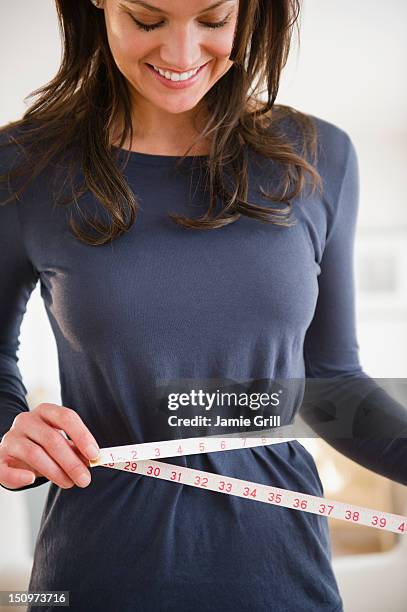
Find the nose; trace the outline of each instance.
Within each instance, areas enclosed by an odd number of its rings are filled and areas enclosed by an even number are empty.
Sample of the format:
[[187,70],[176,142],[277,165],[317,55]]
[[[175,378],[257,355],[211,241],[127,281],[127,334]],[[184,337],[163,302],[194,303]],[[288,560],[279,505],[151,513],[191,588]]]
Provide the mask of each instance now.
[[199,38],[196,33],[192,28],[184,27],[180,27],[171,31],[167,41],[162,45],[160,53],[163,65],[174,70],[181,71],[185,71],[198,66],[202,63],[202,57]]

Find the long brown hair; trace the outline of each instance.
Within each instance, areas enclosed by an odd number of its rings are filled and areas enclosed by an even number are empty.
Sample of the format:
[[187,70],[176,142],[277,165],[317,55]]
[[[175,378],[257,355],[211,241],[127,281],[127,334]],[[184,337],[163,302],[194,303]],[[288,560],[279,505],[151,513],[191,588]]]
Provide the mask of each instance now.
[[[204,98],[209,114],[209,119],[200,135],[180,159],[179,164],[198,141],[209,138],[210,148],[206,169],[210,193],[208,209],[200,219],[194,219],[174,214],[168,215],[175,223],[189,229],[214,229],[235,222],[242,214],[286,228],[296,223],[290,218],[292,206],[290,201],[304,189],[306,171],[311,176],[312,190],[322,187],[322,180],[315,166],[317,146],[316,129],[311,117],[289,106],[275,105],[281,73],[287,61],[294,26],[299,20],[300,0],[240,0],[233,48],[230,57],[234,63],[224,76],[216,82]],[[13,179],[28,173],[28,180],[3,203],[18,199],[30,181],[40,174],[48,164],[69,151],[77,151],[70,158],[70,171],[64,174],[71,186],[71,195],[66,201],[56,194],[54,204],[65,204],[73,201],[80,210],[78,198],[90,189],[109,216],[106,224],[80,211],[85,223],[81,228],[71,217],[69,226],[75,237],[86,244],[99,245],[112,240],[128,230],[135,220],[139,204],[115,159],[124,142],[132,142],[133,133],[130,97],[126,80],[118,69],[110,51],[103,12],[88,1],[55,0],[63,46],[63,54],[60,68],[53,79],[26,97],[39,96],[19,120],[7,124],[0,129],[0,137],[6,135],[8,140],[1,147],[14,143],[27,152],[23,163],[0,178],[0,185],[13,183]],[[274,208],[248,202],[248,162],[246,153],[248,147],[257,153],[277,162],[283,170],[280,192],[273,194],[260,190],[266,198],[285,205]],[[299,152],[284,130],[277,129],[283,117],[293,118],[299,129]],[[120,141],[115,150],[110,141],[111,131],[117,120],[121,121]],[[79,163],[85,180],[78,188],[73,185],[74,165]],[[230,192],[225,184],[223,173],[228,166],[235,182]],[[222,209],[214,215],[215,194],[221,197]],[[267,95],[266,101],[257,96],[265,91]]]

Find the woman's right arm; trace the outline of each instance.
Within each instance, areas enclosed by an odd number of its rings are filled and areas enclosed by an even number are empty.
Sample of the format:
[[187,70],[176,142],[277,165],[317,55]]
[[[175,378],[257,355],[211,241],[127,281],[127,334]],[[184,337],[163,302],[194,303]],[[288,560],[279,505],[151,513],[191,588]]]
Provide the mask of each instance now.
[[[19,222],[18,201],[0,205],[0,485],[11,490],[20,490],[36,487],[50,480],[62,488],[69,488],[76,484],[80,486],[79,477],[84,474],[90,476],[87,459],[94,458],[99,450],[97,442],[76,412],[70,408],[49,403],[42,403],[30,411],[26,398],[26,391],[18,365],[17,351],[19,347],[20,328],[28,300],[40,276],[26,255]],[[93,445],[97,449],[96,453],[88,450]],[[30,484],[33,475],[37,479]]]

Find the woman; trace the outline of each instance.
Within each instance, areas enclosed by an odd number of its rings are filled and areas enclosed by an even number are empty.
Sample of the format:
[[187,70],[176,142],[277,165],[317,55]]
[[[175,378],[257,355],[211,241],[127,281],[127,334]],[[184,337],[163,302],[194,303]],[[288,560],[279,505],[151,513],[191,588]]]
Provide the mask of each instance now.
[[[72,610],[133,612],[234,610],[328,612],[344,610],[332,568],[327,518],[101,467],[89,471],[87,459],[96,457],[98,448],[186,436],[185,428],[170,433],[160,401],[161,381],[235,381],[333,377],[339,374],[367,381],[358,361],[353,312],[352,250],[357,209],[357,157],[352,141],[343,130],[322,119],[274,104],[299,4],[288,0],[231,0],[213,4],[207,0],[91,1],[56,0],[65,43],[61,69],[21,120],[2,129],[3,191],[11,184],[13,194],[0,206],[1,260],[1,407],[0,484],[14,491],[51,482],[36,545],[29,590],[69,590]],[[324,492],[313,458],[297,440],[262,447],[170,458],[172,463],[321,496]],[[58,347],[62,406],[44,403],[28,411],[22,379],[15,363],[19,332],[28,297],[38,281]],[[402,439],[390,445],[343,440],[343,452],[366,466],[406,484],[406,449]],[[281,424],[291,423],[302,396],[299,389],[293,403],[284,405]],[[385,395],[387,420],[395,425],[401,408]],[[377,408],[374,389],[363,409]],[[31,176],[19,187],[16,182],[29,168]],[[256,95],[265,82],[267,101]],[[312,189],[306,192],[306,176],[311,177]],[[17,162],[21,150],[30,154]]]

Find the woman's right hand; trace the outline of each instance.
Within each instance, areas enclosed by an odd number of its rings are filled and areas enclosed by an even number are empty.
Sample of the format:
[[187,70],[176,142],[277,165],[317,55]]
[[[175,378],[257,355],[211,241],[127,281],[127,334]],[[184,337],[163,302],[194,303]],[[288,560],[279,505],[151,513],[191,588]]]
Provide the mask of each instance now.
[[[9,489],[16,489],[33,483],[33,477],[43,476],[63,489],[70,488],[76,484],[81,487],[86,487],[91,481],[88,459],[96,459],[99,452],[99,446],[77,412],[70,408],[49,403],[41,403],[32,410],[19,413],[15,418],[11,428],[3,436],[0,446],[0,483]],[[65,432],[71,439],[64,437]],[[81,480],[82,476],[88,480]]]

